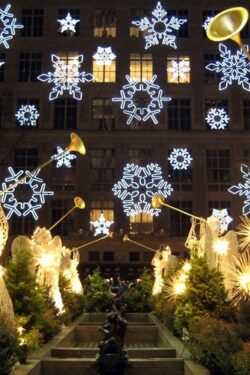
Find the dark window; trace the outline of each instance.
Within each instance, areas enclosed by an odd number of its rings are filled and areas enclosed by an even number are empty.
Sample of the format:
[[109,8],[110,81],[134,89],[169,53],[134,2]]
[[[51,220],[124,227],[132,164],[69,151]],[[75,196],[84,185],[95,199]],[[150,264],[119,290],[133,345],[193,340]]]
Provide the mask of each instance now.
[[[187,236],[189,232],[190,228],[190,218],[188,215],[184,215],[174,210],[170,210],[170,224],[171,222],[170,229],[170,236]],[[192,214],[192,201],[171,201],[169,204],[177,208]]]
[[[76,20],[80,20],[80,10],[78,9],[59,9],[58,12],[58,16],[57,18],[61,20],[66,18],[68,14],[69,13],[72,19]],[[63,32],[61,32],[61,25],[58,21],[58,36],[66,37],[69,36],[75,36],[75,37],[79,36],[80,25],[80,21],[75,24],[75,32],[73,32],[70,30],[66,30]]]
[[205,83],[209,83],[214,84],[219,82],[220,80],[220,73],[218,73],[214,71],[212,71],[206,68],[209,64],[213,63],[214,64],[218,61],[220,61],[220,55],[218,54],[205,54],[204,57],[204,77]]
[[43,36],[43,22],[44,16],[43,18],[44,13],[43,9],[23,9],[22,16],[22,22],[23,26],[22,33],[21,35],[25,37],[39,37]]
[[244,130],[250,130],[250,100],[243,100],[243,118]]
[[91,190],[99,191],[100,190],[106,191],[110,191],[114,183],[115,177],[115,149],[90,149],[91,164],[90,179],[91,186]]
[[129,252],[129,261],[132,262],[139,262],[140,260],[140,253],[138,252]]
[[191,130],[191,104],[189,99],[174,99],[169,102],[168,107],[168,124],[169,130],[175,130],[186,131]]
[[172,16],[173,16],[179,19],[186,19],[187,21],[180,26],[179,30],[176,30],[175,32],[177,37],[184,38],[188,38],[188,11],[186,10],[167,10],[167,16],[169,20],[170,20]]
[[113,262],[114,260],[114,253],[109,251],[105,252],[103,252],[103,261],[109,262]]
[[94,20],[94,37],[116,37],[116,15],[114,11],[113,10],[103,9],[95,9]]
[[[0,66],[0,82],[4,81],[4,74],[5,68],[5,64],[4,64]],[[5,62],[5,55],[4,53],[0,53],[0,63],[3,62]]]
[[24,169],[32,170],[38,166],[38,149],[36,148],[23,148],[19,149],[15,149],[14,156],[14,166],[17,170]]
[[22,82],[38,82],[37,78],[41,73],[41,54],[39,53],[21,53],[20,55],[19,70],[19,81]]
[[22,216],[20,216],[14,215],[12,219],[11,218],[10,231],[11,235],[23,235],[27,236],[28,235],[32,235],[34,231],[35,227],[35,226],[37,223],[35,219],[34,219],[32,215],[28,215],[24,217]]
[[203,10],[202,15],[202,20],[203,32],[203,36],[206,37],[206,28],[203,26],[206,26],[207,28],[207,26],[211,20],[211,18],[212,18],[219,12],[216,10]]
[[230,171],[231,169],[230,150],[218,150],[212,149],[207,151],[207,171],[208,191],[217,191],[219,190],[224,191],[228,190],[231,179]]
[[88,261],[91,262],[99,262],[100,260],[100,253],[96,251],[89,251],[88,254]]
[[54,105],[54,128],[57,129],[66,129],[64,130],[72,129],[76,129],[77,127],[77,101],[73,99],[69,98],[66,99],[63,98],[55,100]]
[[[70,206],[69,201],[65,200],[61,200],[59,199],[57,200],[52,200],[51,203],[51,219],[52,225],[56,223],[62,216],[66,214],[71,207]],[[67,220],[63,220],[56,225],[52,230],[53,235],[68,235],[71,230],[72,232],[73,228],[73,219],[68,217]]]
[[152,160],[152,149],[147,149],[142,148],[138,149],[129,149],[129,162],[131,163],[138,164],[142,165],[150,163]]
[[110,99],[104,98],[102,99],[93,99],[92,102],[92,111],[93,127],[94,129],[103,130],[114,130],[115,126],[114,105],[113,107],[112,100]]

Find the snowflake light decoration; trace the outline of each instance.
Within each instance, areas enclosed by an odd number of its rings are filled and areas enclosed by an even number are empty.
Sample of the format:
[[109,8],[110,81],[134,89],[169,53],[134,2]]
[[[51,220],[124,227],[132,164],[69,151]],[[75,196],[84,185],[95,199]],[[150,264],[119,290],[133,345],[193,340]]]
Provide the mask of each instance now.
[[[250,91],[249,73],[250,73],[250,61],[248,60],[246,55],[242,49],[237,50],[236,54],[232,54],[232,52],[223,44],[219,42],[219,47],[220,55],[223,61],[217,61],[214,63],[207,64],[205,68],[211,71],[215,71],[217,73],[221,73],[222,75],[219,85],[219,90],[225,90],[228,86],[232,85],[233,81],[237,81],[238,85],[242,86],[243,90]],[[245,46],[245,47],[248,52],[248,46]]]
[[107,48],[99,47],[98,45],[97,51],[92,57],[96,60],[96,64],[99,65],[105,65],[109,66],[113,63],[112,62],[116,57],[116,56],[112,51],[111,47],[105,47]]
[[37,120],[39,118],[39,114],[35,105],[21,105],[21,107],[20,107],[15,115],[18,121],[21,126],[36,126]]
[[63,19],[57,19],[61,26],[60,31],[62,34],[65,31],[70,31],[74,33],[76,32],[75,25],[80,21],[79,19],[75,19],[71,17],[70,13],[68,13],[66,17]]
[[6,63],[4,61],[0,61],[0,67]]
[[8,41],[12,39],[15,34],[15,29],[19,29],[23,28],[23,25],[17,24],[16,23],[17,19],[16,18],[15,19],[13,14],[9,13],[9,10],[11,6],[9,3],[5,8],[6,9],[0,9],[0,19],[1,23],[0,34],[0,44],[3,44],[5,48],[9,49],[9,46]]
[[51,55],[51,60],[53,63],[54,72],[49,72],[46,74],[42,74],[37,77],[40,81],[44,82],[53,83],[54,85],[48,99],[52,100],[57,99],[59,95],[63,95],[63,91],[68,91],[70,95],[72,95],[74,99],[78,100],[82,100],[82,93],[79,86],[79,83],[89,82],[93,80],[94,78],[92,74],[83,72],[79,72],[80,65],[83,61],[83,55],[79,55],[74,58],[69,59],[67,63],[54,54]]
[[202,27],[205,29],[203,30],[207,30],[207,28],[210,22],[211,22],[214,17],[208,16],[205,20],[203,24],[202,23]]
[[[158,75],[154,75],[151,80],[139,81],[141,80],[133,79],[128,75],[126,75],[126,78],[129,83],[126,85],[124,85],[122,90],[120,90],[120,97],[111,98],[113,102],[121,102],[120,107],[123,111],[123,113],[128,115],[127,125],[129,125],[133,119],[141,121],[146,121],[151,118],[155,125],[158,121],[155,115],[159,113],[163,107],[163,101],[171,101],[171,98],[162,96],[163,91],[161,90],[159,85],[155,84],[154,83]],[[137,96],[140,92],[141,97]]]
[[58,168],[64,165],[69,168],[71,168],[71,161],[75,159],[76,159],[76,155],[72,154],[71,154],[69,150],[65,151],[59,146],[57,146],[57,153],[52,156],[51,159],[53,159],[57,161],[56,166]]
[[228,124],[230,119],[225,110],[226,109],[220,108],[210,108],[207,113],[207,115],[205,119],[211,129],[220,130],[222,130],[226,128]]
[[190,71],[189,61],[184,60],[178,61],[172,60],[171,63],[172,66],[170,66],[167,68],[167,72],[172,73],[174,82],[177,78],[179,78],[184,81],[187,81],[187,73],[191,72]]
[[182,24],[186,23],[188,19],[180,18],[180,19],[174,16],[170,18],[166,17],[167,13],[163,8],[160,2],[158,2],[156,8],[152,12],[153,17],[149,18],[145,17],[138,21],[132,21],[132,25],[133,24],[139,27],[141,31],[147,30],[147,35],[145,35],[145,39],[146,43],[145,50],[154,45],[158,45],[160,42],[164,45],[168,45],[176,49],[177,47],[176,42],[176,36],[172,34],[174,30],[179,30]]
[[229,224],[233,221],[232,217],[229,216],[227,209],[217,210],[219,209],[213,209],[212,214],[211,216],[217,220],[219,221],[220,225],[219,234],[221,235],[225,232],[227,231],[228,227]]
[[246,180],[245,184],[239,183],[238,185],[234,185],[229,188],[228,191],[234,195],[245,196],[246,198],[244,201],[244,205],[242,209],[243,215],[247,215],[250,214],[250,170],[248,166],[244,164],[241,164],[241,167],[242,177]]
[[170,155],[168,159],[173,169],[179,169],[179,170],[183,169],[187,169],[190,165],[192,160],[193,160],[190,154],[186,148],[174,148]]
[[104,234],[108,234],[110,229],[110,226],[115,222],[113,221],[106,220],[103,213],[101,213],[100,217],[95,221],[89,221],[91,222],[89,223],[93,225],[95,230],[94,235],[95,236],[96,236],[103,233]]
[[115,184],[112,190],[115,196],[116,196],[122,200],[124,211],[127,216],[134,215],[141,213],[146,213],[157,217],[161,211],[161,209],[153,208],[151,204],[152,197],[157,194],[160,194],[166,198],[172,193],[173,189],[171,185],[163,179],[161,167],[157,164],[152,163],[142,167],[133,163],[131,164],[128,163],[124,168],[123,174],[123,178]]
[[27,178],[22,182],[18,185],[23,185],[28,186],[31,192],[30,197],[25,201],[18,201],[16,194],[16,185],[11,188],[6,192],[4,192],[1,199],[4,207],[8,210],[7,219],[11,218],[14,213],[18,216],[26,216],[31,214],[36,221],[38,219],[37,210],[40,209],[45,202],[45,196],[49,196],[54,195],[53,191],[45,191],[46,185],[42,179],[37,176],[40,171],[40,169],[32,173],[29,171],[20,170],[16,173],[11,166],[8,169],[11,176],[6,178],[4,183],[2,183],[2,191],[7,190],[7,183],[11,182],[14,185],[22,178],[27,175]]

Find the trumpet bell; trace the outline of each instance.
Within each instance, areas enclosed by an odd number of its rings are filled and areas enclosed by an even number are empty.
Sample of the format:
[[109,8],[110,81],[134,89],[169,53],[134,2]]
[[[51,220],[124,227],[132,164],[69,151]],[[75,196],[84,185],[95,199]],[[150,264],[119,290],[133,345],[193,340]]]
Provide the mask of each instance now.
[[230,8],[223,11],[218,14],[212,19],[207,28],[206,32],[207,36],[210,40],[218,42],[230,39],[234,40],[236,43],[241,44],[239,34],[247,22],[248,18],[248,9],[241,7],[233,7],[235,8]]
[[124,235],[123,240],[124,242],[129,241],[129,239],[127,235]]
[[78,152],[83,155],[87,154],[86,153],[86,149],[84,144],[80,137],[75,133],[72,132],[70,135],[71,139],[71,141],[68,147],[67,148],[68,151],[74,151]]
[[86,205],[85,206],[85,201],[80,197],[75,197],[74,200],[75,207],[76,207],[80,209],[84,209]]
[[157,195],[154,195],[152,199],[151,204],[153,208],[161,208],[164,202],[164,197],[161,195],[159,194],[155,194]]

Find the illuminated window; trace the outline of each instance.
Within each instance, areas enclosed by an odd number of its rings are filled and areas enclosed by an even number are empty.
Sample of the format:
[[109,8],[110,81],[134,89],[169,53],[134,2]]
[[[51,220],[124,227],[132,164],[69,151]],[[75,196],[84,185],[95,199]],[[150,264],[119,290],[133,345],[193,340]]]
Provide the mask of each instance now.
[[[169,229],[170,233],[170,236],[187,236],[189,232],[190,228],[190,217],[179,212],[174,210],[170,210],[169,212],[170,218],[170,222],[171,224]],[[189,213],[192,213],[192,201],[170,201],[169,204],[175,207],[185,211]]]
[[129,219],[130,225],[130,233],[152,233],[153,229],[153,216],[149,214],[145,213],[141,213],[141,214],[134,215],[130,215]]
[[[131,21],[134,20],[139,20],[146,16],[147,16],[148,12],[144,9],[133,8],[130,10],[131,16]],[[139,27],[135,25],[131,24],[130,27],[129,34],[130,32],[130,37],[134,38],[138,38],[143,37],[147,34],[147,30],[143,31],[141,31]]]
[[90,149],[91,166],[90,175],[90,187],[92,191],[110,191],[114,183],[115,179],[115,149],[105,149],[99,148],[101,149]]
[[149,80],[152,78],[153,74],[153,68],[152,55],[150,54],[130,54],[130,77],[133,79],[145,80]]
[[92,102],[92,111],[93,127],[94,129],[103,130],[113,130],[115,126],[115,123],[114,108],[112,100],[107,98],[101,98],[99,99],[93,99]]
[[114,11],[105,9],[95,9],[94,20],[94,37],[116,37],[116,15]]
[[167,82],[170,83],[190,83],[190,58],[187,56],[181,56],[177,57],[168,57],[167,60]]
[[230,175],[231,165],[231,159],[230,150],[226,149],[221,149],[217,150],[215,149],[207,150],[207,172],[208,190],[212,192],[217,191],[227,191],[229,187],[231,179],[231,173]]
[[189,99],[172,99],[168,104],[168,126],[169,130],[173,130],[186,131],[191,129],[191,103]]
[[243,118],[244,130],[250,130],[250,100],[243,100]]
[[[97,200],[91,202],[90,219],[90,221],[97,221],[100,217],[101,214],[103,214],[105,219],[109,221],[114,221],[114,202],[112,201],[105,201]],[[92,229],[92,224],[90,224],[90,229]]]
[[101,82],[109,83],[111,82],[115,82],[116,80],[116,61],[117,60],[113,59],[110,65],[99,65],[97,61],[95,60],[93,60],[93,68],[94,82],[100,83]]

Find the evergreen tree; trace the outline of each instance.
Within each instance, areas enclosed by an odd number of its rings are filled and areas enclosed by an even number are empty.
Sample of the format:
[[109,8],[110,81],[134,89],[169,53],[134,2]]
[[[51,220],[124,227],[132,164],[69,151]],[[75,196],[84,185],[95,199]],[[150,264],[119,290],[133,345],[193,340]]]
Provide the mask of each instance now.
[[87,311],[104,312],[107,310],[109,310],[113,302],[113,296],[109,290],[108,289],[101,275],[100,270],[98,267],[92,274],[88,276],[88,285],[86,295],[86,307]]

